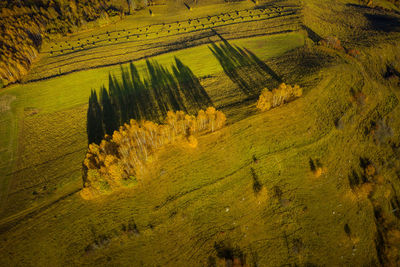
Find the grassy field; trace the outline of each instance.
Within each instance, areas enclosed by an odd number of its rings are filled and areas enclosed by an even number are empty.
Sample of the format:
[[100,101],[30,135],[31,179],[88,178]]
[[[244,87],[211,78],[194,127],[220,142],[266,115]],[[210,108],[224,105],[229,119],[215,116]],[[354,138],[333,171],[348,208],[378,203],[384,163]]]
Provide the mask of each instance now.
[[[4,142],[9,141],[10,148],[1,152],[9,166],[2,171],[7,180],[11,179],[15,181],[9,190],[8,203],[12,203],[12,206],[5,206],[8,215],[16,212],[46,200],[41,193],[52,194],[59,191],[64,192],[57,183],[80,179],[80,162],[83,157],[86,145],[85,121],[87,101],[92,88],[97,89],[104,84],[108,85],[108,73],[119,73],[120,66],[101,68],[74,73],[43,81],[12,86],[3,91],[0,95],[15,96],[14,106],[14,113],[3,114],[13,118],[13,121],[3,121],[11,123],[4,126],[5,131],[2,135]],[[298,32],[278,35],[256,37],[236,40],[233,44],[248,48],[263,60],[281,55],[304,44],[304,36]],[[222,70],[216,59],[212,55],[207,44],[153,57],[160,63],[169,66],[172,62],[175,56],[180,58],[184,63],[189,65],[198,77],[219,74]],[[228,79],[217,88],[225,87],[229,84],[227,92],[234,93],[231,99],[223,97],[218,100],[220,92],[210,89],[210,94],[217,100],[217,104],[222,104],[228,100],[232,102],[237,101],[237,95],[231,83]],[[19,124],[23,127],[19,133],[19,149],[15,140],[10,138],[11,135],[15,136],[15,129],[10,126]],[[140,71],[144,71],[145,65],[144,59],[135,63]],[[18,156],[18,161],[14,161],[13,154]],[[13,171],[11,171],[11,165],[15,163]],[[215,80],[215,78],[210,78],[208,82]],[[5,185],[3,192],[8,190]],[[65,164],[72,167],[65,168]],[[203,58],[209,58],[205,62]],[[51,162],[51,168],[47,167]]]
[[[50,112],[68,108],[81,104],[86,103],[92,87],[96,89],[104,84],[108,84],[108,74],[118,74],[121,66],[117,65],[112,67],[103,68],[84,71],[43,81],[13,86],[1,93],[16,94],[17,91],[23,91],[24,106],[37,108],[41,112]],[[242,39],[232,42],[232,44],[247,48],[255,53],[260,59],[264,60],[281,55],[286,52],[304,45],[304,36],[300,33],[290,33],[263,37],[258,37]],[[212,55],[207,45],[202,45],[197,47],[185,49],[150,58],[168,66],[173,62],[175,56],[179,58],[184,64],[188,64],[196,76],[200,77],[208,75],[212,75],[222,71],[218,62]],[[145,60],[140,60],[135,63],[141,72],[145,67]]]
[[26,80],[34,80],[101,66],[106,66],[139,59],[220,40],[216,33],[220,34],[223,38],[231,40],[255,36],[266,36],[278,32],[295,31],[299,29],[299,17],[296,6],[287,6],[287,8],[279,8],[271,7],[263,9],[256,9],[253,3],[246,2],[229,5],[213,5],[192,11],[182,10],[165,13],[161,17],[145,15],[139,15],[131,16],[117,24],[67,37],[45,44],[40,58],[34,65]]
[[[0,166],[2,211],[0,222],[0,252],[2,265],[67,266],[85,265],[108,266],[216,266],[223,266],[220,249],[244,257],[248,266],[395,266],[400,244],[399,182],[400,170],[400,131],[399,84],[395,77],[384,78],[388,65],[397,67],[399,33],[397,29],[382,33],[373,28],[367,18],[379,11],[362,8],[353,3],[310,0],[302,4],[302,23],[321,37],[333,35],[340,37],[346,47],[358,49],[361,55],[355,59],[342,52],[319,46],[298,29],[300,21],[296,17],[292,26],[285,26],[285,17],[267,23],[278,31],[293,27],[293,32],[248,37],[235,32],[235,24],[217,30],[233,44],[247,48],[268,64],[287,84],[299,83],[304,90],[303,97],[262,114],[256,110],[254,101],[243,101],[245,97],[224,73],[205,42],[152,57],[160,63],[169,65],[177,55],[196,74],[214,102],[227,115],[228,123],[224,129],[198,137],[199,145],[193,149],[177,144],[163,148],[148,165],[148,173],[139,179],[138,187],[123,190],[95,200],[84,201],[77,192],[81,187],[81,163],[86,151],[86,108],[90,90],[107,83],[109,73],[119,73],[119,65],[80,71],[41,81],[11,86],[0,92]],[[151,23],[177,21],[254,7],[254,2],[207,5],[188,11],[183,8],[155,6]],[[95,34],[102,34],[113,27],[117,31],[125,28],[149,25],[148,9],[131,17],[98,30]],[[53,59],[44,54],[30,76],[43,77],[45,66]],[[263,31],[263,22],[245,22],[240,30],[252,29],[252,34]],[[301,6],[297,1],[266,1],[257,5],[264,5]],[[95,32],[89,31],[70,36],[66,39],[71,42]],[[320,173],[311,171],[310,161],[319,162]],[[78,59],[71,54],[63,56],[67,65]],[[355,176],[369,180],[350,187]],[[82,58],[91,57],[92,49],[80,51]],[[144,71],[144,59],[135,62],[140,71]],[[374,167],[374,173],[366,175],[366,165]],[[129,48],[120,43],[112,46],[122,50]],[[101,59],[93,61],[93,66],[101,65]],[[85,67],[79,63],[70,69]],[[356,41],[358,36],[371,36]],[[266,28],[265,32],[272,33],[272,28]],[[201,32],[190,32],[195,36]]]
[[[93,262],[99,265],[187,265],[205,265],[211,256],[215,258],[214,242],[237,248],[247,255],[247,261],[265,265],[277,266],[289,263],[305,264],[312,263],[342,265],[352,264],[360,265],[377,261],[373,244],[375,223],[371,215],[372,210],[366,197],[355,197],[346,181],[350,167],[358,168],[359,156],[367,156],[374,160],[377,155],[371,152],[370,142],[361,143],[354,136],[354,131],[364,119],[365,114],[377,107],[372,103],[368,104],[361,114],[357,114],[357,103],[349,104],[349,91],[334,78],[336,73],[342,73],[349,85],[356,86],[363,77],[351,70],[348,65],[340,65],[319,75],[320,83],[299,100],[270,112],[253,115],[211,135],[205,135],[199,139],[199,147],[191,151],[178,145],[169,147],[159,153],[157,162],[149,167],[150,171],[137,188],[120,192],[102,199],[86,202],[76,195],[58,202],[34,219],[34,224],[30,221],[23,222],[9,234],[4,234],[7,244],[2,252],[3,256],[23,250],[25,252],[12,255],[24,262],[42,265],[51,262],[55,265],[73,265]],[[326,171],[319,177],[315,177],[309,166],[309,158],[319,159]],[[335,117],[342,112],[346,118],[354,115],[353,119],[345,120],[343,130],[337,129],[334,124]],[[376,95],[367,85],[362,91],[382,102],[390,97],[390,93]],[[251,167],[255,172],[263,189],[258,193],[254,193]],[[137,231],[124,231],[123,225],[136,224]],[[399,109],[392,105],[388,111],[394,117]],[[337,157],[337,147],[346,152],[341,157]],[[352,231],[350,236],[343,229],[346,223]],[[328,256],[325,251],[335,248]],[[331,225],[328,233],[326,225]]]

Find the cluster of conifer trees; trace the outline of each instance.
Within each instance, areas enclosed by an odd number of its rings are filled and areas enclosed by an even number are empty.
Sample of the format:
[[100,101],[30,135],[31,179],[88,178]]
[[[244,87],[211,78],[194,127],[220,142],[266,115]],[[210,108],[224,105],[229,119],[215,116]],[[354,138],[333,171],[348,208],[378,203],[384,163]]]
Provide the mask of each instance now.
[[171,66],[172,72],[160,65],[155,61],[146,60],[147,68],[147,77],[141,77],[135,65],[131,63],[128,68],[121,67],[121,82],[115,76],[109,75],[109,87],[108,91],[104,86],[100,89],[99,96],[93,89],[89,101],[89,105],[87,115],[87,126],[88,142],[99,144],[106,134],[110,135],[122,125],[130,121],[130,119],[141,120],[148,120],[156,122],[162,122],[170,110],[181,110],[190,114],[196,114],[200,109],[204,109],[213,105],[211,100],[207,93],[201,85],[198,79],[188,67],[182,63],[179,59],[175,58],[175,64]]
[[235,83],[239,86],[239,87],[246,95],[251,96],[258,95],[260,91],[265,85],[267,82],[269,77],[271,77],[278,82],[281,82],[281,78],[264,62],[253,53],[245,48],[235,47],[223,38],[223,42],[219,45],[212,43],[210,49],[221,65],[226,75]]
[[158,124],[151,121],[141,121],[140,123],[132,119],[129,124],[125,123],[119,130],[114,132],[112,137],[107,135],[99,145],[92,143],[89,147],[86,157],[83,163],[83,181],[84,187],[81,193],[82,197],[87,198],[91,198],[101,194],[128,184],[135,180],[135,176],[143,172],[146,160],[159,148],[166,144],[175,142],[179,140],[185,140],[189,146],[195,147],[197,144],[197,140],[194,136],[195,134],[208,131],[212,132],[224,126],[226,119],[225,115],[213,107],[208,107],[206,111],[200,110],[196,116],[188,114],[182,111],[168,111],[164,124]]

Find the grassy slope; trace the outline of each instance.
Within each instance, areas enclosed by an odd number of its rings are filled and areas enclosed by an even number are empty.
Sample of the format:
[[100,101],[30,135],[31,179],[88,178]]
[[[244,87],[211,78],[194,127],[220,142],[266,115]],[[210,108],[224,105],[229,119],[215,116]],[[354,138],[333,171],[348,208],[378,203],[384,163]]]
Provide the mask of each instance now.
[[[379,50],[361,47],[362,55],[359,61],[340,55],[335,60],[336,65],[311,74],[294,74],[300,84],[307,84],[304,97],[280,108],[262,114],[255,112],[253,105],[240,109],[233,108],[228,112],[246,112],[252,115],[213,134],[200,137],[198,149],[190,150],[177,145],[162,150],[156,163],[149,166],[152,171],[136,189],[123,191],[95,201],[85,202],[76,194],[58,202],[31,219],[22,222],[10,231],[3,233],[0,252],[6,265],[22,264],[47,265],[83,264],[153,266],[158,265],[181,266],[206,264],[208,256],[215,256],[214,243],[219,241],[232,242],[246,254],[248,263],[256,262],[261,266],[278,266],[289,263],[303,265],[310,263],[321,265],[377,265],[378,261],[375,245],[376,224],[373,214],[376,202],[380,202],[386,212],[391,210],[388,200],[399,190],[395,177],[396,168],[395,151],[386,141],[374,141],[376,134],[365,135],[364,129],[380,116],[389,123],[393,131],[389,139],[397,143],[400,126],[398,100],[399,92],[393,89],[395,85],[382,79],[381,74],[387,62],[393,61],[400,52],[395,45],[381,44]],[[75,102],[56,112],[57,107],[43,102],[43,113],[25,118],[27,127],[54,118],[54,127],[45,136],[69,143],[84,143],[83,130],[84,107]],[[373,183],[376,188],[371,198],[352,192],[348,184],[348,176],[352,169],[360,171],[359,157],[368,157],[380,171]],[[325,37],[335,31],[335,23],[328,21],[313,21],[306,16],[307,25]],[[310,173],[308,162],[310,157],[321,161],[325,171],[319,178]],[[366,96],[365,105],[360,105],[351,101],[350,88],[360,89]],[[264,187],[259,194],[253,193],[250,167],[254,169]],[[137,224],[139,234],[122,232],[122,225],[133,221]],[[40,151],[40,144],[20,139],[33,153],[28,159],[35,159],[35,151]],[[310,0],[310,7],[317,15],[316,8],[334,8],[327,2],[321,6]],[[71,118],[66,121],[68,131],[58,130],[64,126],[56,120],[58,115],[60,119]],[[46,127],[36,126],[31,135],[46,131]],[[57,165],[62,171],[70,159],[66,158]],[[347,235],[344,230],[345,223],[349,225],[352,234]],[[84,250],[98,241],[99,248]],[[275,185],[281,189],[282,195],[277,197]],[[336,128],[334,123],[339,118],[342,127]],[[219,81],[205,81],[212,86]],[[80,116],[73,110],[81,108]],[[340,12],[347,9],[336,5]],[[253,155],[259,160],[256,164],[252,159]],[[41,142],[47,143],[44,136]],[[73,126],[80,121],[81,125]]]
[[[79,72],[56,78],[28,84],[12,86],[3,91],[1,95],[13,95],[17,96],[14,109],[19,112],[17,117],[13,112],[14,118],[19,117],[22,129],[19,138],[19,159],[14,170],[14,179],[10,173],[10,168],[4,169],[3,173],[7,179],[12,179],[16,181],[10,190],[9,202],[13,206],[8,206],[5,212],[9,215],[28,205],[36,205],[47,198],[31,194],[35,191],[40,192],[44,191],[46,196],[59,189],[56,180],[67,182],[73,177],[79,180],[80,172],[80,163],[86,146],[85,127],[85,107],[91,88],[98,88],[103,84],[107,84],[108,73],[119,73],[119,66]],[[232,43],[246,47],[253,51],[263,60],[279,55],[304,44],[304,37],[299,33],[288,34],[237,40]],[[220,73],[221,69],[206,45],[203,45],[155,57],[158,62],[168,65],[173,62],[174,55],[178,57],[185,63],[189,65],[197,76],[214,75]],[[12,127],[6,126],[2,138],[5,142],[10,139]],[[16,151],[16,143],[14,143],[13,148],[1,153],[5,157]],[[140,70],[144,70],[145,62],[142,60],[136,63]],[[219,93],[211,90],[210,94],[219,95]],[[50,183],[44,190],[43,187],[50,179]],[[32,115],[33,110],[40,113]],[[9,158],[10,165],[14,158]],[[24,194],[22,198],[17,192]],[[204,62],[203,58],[211,59]],[[47,167],[50,162],[52,167]],[[62,189],[60,193],[66,193]]]
[[[0,114],[3,127],[0,138],[2,142],[0,154],[2,158],[2,163],[0,175],[4,177],[1,181],[1,192],[8,192],[10,185],[9,180],[17,171],[16,180],[30,180],[30,182],[20,181],[19,184],[37,185],[43,183],[43,178],[52,175],[42,173],[43,169],[37,168],[36,164],[45,163],[58,157],[62,168],[62,160],[65,154],[62,150],[54,153],[49,157],[38,156],[37,151],[43,150],[43,144],[32,140],[19,142],[32,143],[38,145],[33,154],[28,152],[24,143],[17,153],[17,129],[19,124],[23,129],[22,133],[26,132],[29,124],[32,119],[29,114],[38,112],[42,114],[47,113],[47,115],[39,116],[41,120],[35,122],[41,125],[47,125],[49,120],[55,117],[62,121],[70,121],[72,120],[54,112],[74,108],[81,110],[79,106],[86,103],[90,89],[96,88],[107,82],[108,72],[118,72],[119,66],[114,67],[104,68],[80,72],[74,74],[40,82],[13,86],[2,91],[0,95],[13,96],[18,97],[13,103],[13,112],[9,112]],[[161,22],[180,20],[214,14],[216,10],[228,12],[239,9],[252,8],[254,4],[246,3],[237,3],[239,4],[225,5],[219,4],[202,6],[190,12],[183,8],[173,6],[152,8],[155,16],[149,17],[146,10],[140,11],[136,14],[114,25],[109,25],[98,30],[99,32],[110,31]],[[301,34],[294,33],[289,35],[282,35],[251,38],[234,41],[235,43],[249,48],[263,59],[279,55],[303,44],[303,38]],[[172,61],[174,56],[178,56],[185,62],[189,62],[193,64],[192,68],[198,76],[213,74],[221,70],[215,59],[211,57],[208,47],[204,45],[165,54],[155,57],[160,63],[168,64]],[[96,30],[74,34],[65,40],[75,40],[79,38],[84,38],[92,34],[96,34]],[[79,121],[75,121],[68,125],[81,125],[80,131],[74,134],[84,135],[82,117]],[[48,137],[41,129],[34,130],[30,129],[31,133]],[[82,154],[77,152],[73,160],[63,159],[72,162],[79,162]],[[64,138],[53,139],[49,141],[57,145],[64,142]],[[25,157],[24,162],[30,162],[35,164],[17,163],[13,159]],[[25,173],[30,173],[32,169],[36,170],[34,177],[27,178]],[[4,208],[6,194],[2,194],[0,199]],[[144,66],[143,59],[137,63],[141,70]],[[49,43],[44,46],[45,51],[50,46],[55,44]],[[21,134],[19,138],[25,141],[26,134]],[[80,54],[85,59],[85,53],[91,54],[90,50]],[[23,207],[16,200],[14,207]],[[8,207],[8,214],[17,211]],[[23,189],[18,187],[10,190],[12,192]],[[42,164],[44,171],[48,171],[46,164]],[[78,147],[84,147],[83,138]],[[46,62],[46,57],[42,58],[39,63]],[[11,169],[13,164],[17,164],[12,173]],[[123,46],[117,46],[117,50],[123,50]],[[204,57],[211,58],[206,61],[200,59]],[[36,199],[36,196],[32,196],[28,199]],[[25,169],[19,173],[20,168]],[[64,39],[58,41],[64,43]],[[52,69],[59,69],[53,66]]]
[[[11,250],[20,262],[29,261],[37,266],[51,262],[56,265],[95,262],[100,265],[186,265],[198,265],[206,262],[209,255],[216,255],[213,246],[214,242],[229,240],[246,254],[249,262],[256,261],[262,266],[268,265],[277,266],[287,263],[349,264],[360,265],[375,261],[374,234],[374,224],[369,203],[365,198],[357,199],[353,197],[346,180],[348,168],[357,164],[358,156],[366,154],[368,148],[358,142],[350,146],[349,141],[354,139],[354,128],[364,119],[358,114],[341,131],[335,128],[333,121],[337,113],[352,114],[358,105],[348,106],[349,93],[346,86],[342,86],[335,78],[335,73],[341,73],[350,86],[358,83],[360,77],[350,66],[342,65],[321,73],[321,82],[314,89],[306,91],[305,97],[281,108],[266,113],[253,115],[218,132],[199,138],[199,148],[192,150],[177,145],[169,147],[160,152],[158,162],[150,166],[151,172],[137,188],[120,192],[99,200],[85,202],[77,195],[56,204],[32,221],[25,222],[3,237],[9,240],[3,254]],[[320,159],[327,171],[317,179],[309,170],[308,161],[310,157]],[[263,188],[259,194],[253,193],[250,167],[255,169]],[[122,232],[122,224],[128,224],[133,219],[137,225],[140,234],[126,234]],[[99,248],[85,252],[85,247],[100,239],[109,240]],[[345,223],[349,224],[352,231],[351,239],[346,235],[343,229]],[[279,198],[275,193],[275,185],[283,191]],[[337,157],[337,148],[346,152],[341,158]],[[365,108],[365,112],[374,107],[375,100]],[[379,97],[384,100],[389,93],[385,93]],[[253,154],[258,160],[257,164],[252,160]],[[366,86],[365,92],[373,94]],[[323,111],[324,119],[319,116]]]
[[[10,105],[10,109],[1,113],[0,116],[0,126],[1,146],[0,155],[0,173],[2,178],[0,182],[0,207],[3,208],[3,204],[6,198],[9,184],[9,180],[4,176],[12,169],[16,154],[16,148],[18,132],[18,113],[19,109],[16,108],[15,100]],[[5,94],[1,95],[4,97]]]
[[[16,94],[23,91],[23,107],[33,107],[39,109],[40,113],[47,112],[51,112],[72,107],[81,104],[86,103],[90,92],[90,88],[97,88],[104,84],[108,85],[108,73],[119,73],[120,66],[109,67],[84,71],[44,81],[12,86],[1,93],[4,94]],[[283,53],[303,45],[304,41],[303,35],[299,33],[284,34],[264,37],[257,37],[237,40],[232,42],[233,44],[247,48],[252,51],[263,60],[282,55]],[[202,76],[215,74],[223,71],[218,62],[212,55],[207,45],[184,49],[174,52],[153,57],[152,59],[157,60],[160,64],[171,65],[175,56],[182,60],[182,62],[189,65],[196,76]],[[139,70],[143,70],[145,66],[144,60],[135,62]]]

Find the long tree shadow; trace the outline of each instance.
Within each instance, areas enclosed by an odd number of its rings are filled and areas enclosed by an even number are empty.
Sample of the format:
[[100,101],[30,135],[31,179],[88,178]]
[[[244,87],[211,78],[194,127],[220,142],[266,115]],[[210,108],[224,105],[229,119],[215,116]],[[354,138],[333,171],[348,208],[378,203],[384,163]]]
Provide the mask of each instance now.
[[168,111],[176,111],[181,110],[191,114],[195,114],[201,109],[205,109],[213,104],[210,98],[198,79],[193,73],[188,66],[184,65],[178,58],[175,58],[175,64],[171,66],[172,71],[154,61],[146,60],[147,73],[141,77],[135,65],[131,62],[129,67],[121,67],[121,80],[110,74],[108,90],[102,86],[98,97],[94,89],[89,99],[89,104],[87,120],[87,131],[89,144],[93,142],[98,143],[102,140],[105,134],[110,135],[122,125],[130,121],[130,119],[141,120],[148,120],[156,122],[162,122],[165,118]]
[[281,83],[282,81],[282,80],[265,62],[260,59],[253,53],[249,50],[245,48],[245,50],[247,53],[259,68],[270,75],[272,78]]
[[271,77],[279,83],[283,80],[264,62],[253,53],[246,48],[234,47],[226,40],[220,37],[223,42],[218,45],[213,42],[209,48],[221,65],[225,73],[233,82],[237,84],[244,94],[251,96],[258,95],[262,89],[266,87],[266,85]]
[[323,39],[322,37],[315,32],[310,28],[305,25],[302,25],[302,26],[306,31],[309,38],[315,43],[317,43]]
[[392,32],[400,32],[400,17],[398,16],[394,16],[383,14],[364,14],[364,15],[368,20],[373,29],[377,31]]

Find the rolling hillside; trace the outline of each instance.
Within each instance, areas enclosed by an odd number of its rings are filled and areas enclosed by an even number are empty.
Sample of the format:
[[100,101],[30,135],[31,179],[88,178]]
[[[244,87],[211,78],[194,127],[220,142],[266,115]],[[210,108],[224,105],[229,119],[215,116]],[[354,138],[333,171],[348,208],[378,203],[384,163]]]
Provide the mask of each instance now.
[[[399,264],[400,234],[399,192],[400,102],[400,17],[398,7],[390,1],[374,1],[373,5],[359,1],[295,1],[199,1],[184,4],[180,2],[149,6],[113,23],[92,29],[79,29],[66,36],[54,36],[42,44],[39,55],[19,84],[10,85],[0,90],[0,244],[1,265],[8,266],[365,266],[395,266]],[[216,108],[227,116],[225,128],[198,136],[198,146],[193,148],[177,143],[162,147],[147,164],[147,171],[138,177],[138,184],[92,200],[83,200],[79,193],[82,188],[82,162],[87,151],[86,120],[89,94],[103,85],[108,86],[109,73],[120,79],[120,68],[132,61],[142,75],[146,75],[146,59],[156,60],[159,64],[169,67],[177,56],[197,77]],[[273,75],[265,75],[265,88],[272,89],[277,86],[277,76],[283,83],[300,85],[304,92],[300,98],[265,112],[256,109],[257,97],[245,95],[236,79],[229,75],[210,49],[212,43],[219,45],[225,42],[251,52]],[[262,72],[252,65],[237,73],[243,76],[258,77]]]

